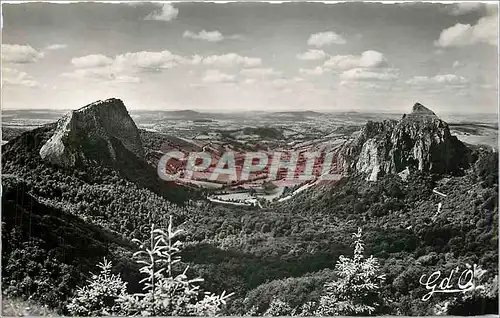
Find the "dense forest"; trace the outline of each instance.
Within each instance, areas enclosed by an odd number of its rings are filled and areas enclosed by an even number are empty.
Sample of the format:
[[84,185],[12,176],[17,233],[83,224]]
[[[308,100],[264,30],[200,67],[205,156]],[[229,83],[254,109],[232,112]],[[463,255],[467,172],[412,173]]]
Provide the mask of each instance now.
[[[41,145],[50,135],[50,125],[23,134],[2,147],[2,290],[4,297],[34,300],[64,314],[97,314],[79,306],[77,299],[101,281],[111,280],[117,286],[112,298],[127,299],[128,313],[153,314],[140,306],[140,300],[130,300],[143,289],[141,266],[132,255],[142,248],[133,239],[151,244],[151,227],[167,230],[171,223],[183,231],[177,235],[179,260],[172,269],[176,274],[163,275],[159,281],[170,287],[184,283],[175,275],[185,273],[186,277],[202,277],[198,287],[213,296],[204,298],[195,293],[187,308],[186,315],[219,313],[237,315],[385,314],[398,315],[432,315],[441,312],[458,315],[498,313],[498,153],[474,148],[475,162],[465,174],[458,176],[433,175],[413,170],[406,181],[396,175],[387,175],[375,182],[367,182],[363,176],[354,175],[344,179],[338,185],[311,188],[287,201],[257,210],[211,204],[193,193],[170,186],[159,186],[156,180],[137,179],[146,168],[137,164],[135,173],[115,167],[88,165],[66,170],[41,161],[38,154]],[[455,268],[466,268],[466,264],[476,264],[486,270],[481,280],[486,289],[468,294],[436,294],[427,301],[421,301],[427,290],[419,283],[420,277],[438,270],[446,273]],[[218,298],[224,291],[231,294],[225,305]],[[358,278],[374,279],[370,286],[365,286]],[[352,293],[361,285],[368,289],[366,293]],[[176,310],[160,307],[160,313],[172,313]],[[95,276],[96,266],[101,268],[103,276]],[[445,194],[445,198],[434,193],[434,188]]]

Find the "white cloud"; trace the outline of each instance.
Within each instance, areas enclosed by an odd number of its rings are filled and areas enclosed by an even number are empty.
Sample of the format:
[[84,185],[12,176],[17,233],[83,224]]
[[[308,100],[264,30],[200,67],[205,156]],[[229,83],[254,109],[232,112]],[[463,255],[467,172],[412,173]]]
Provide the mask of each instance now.
[[117,73],[110,67],[98,67],[94,68],[89,68],[77,69],[72,72],[68,73],[63,73],[61,76],[76,79],[90,79],[100,81],[112,82],[127,83],[138,83],[141,81],[139,77],[131,76]]
[[18,63],[22,64],[27,63],[31,63],[35,62],[44,57],[44,54],[36,50],[29,45],[20,45],[2,44],[2,61],[5,62]]
[[450,47],[460,47],[482,43],[493,45],[497,45],[497,40],[498,36],[497,32],[498,26],[498,15],[484,16],[474,25],[457,23],[453,26],[442,31],[438,40],[433,43],[437,46],[443,48]]
[[240,74],[247,77],[253,77],[253,78],[257,77],[278,76],[282,74],[281,72],[276,71],[272,68],[252,68],[250,69],[244,69],[240,71]]
[[85,56],[72,58],[72,64],[78,68],[93,68],[107,66],[113,68],[116,72],[121,71],[131,72],[148,71],[159,71],[162,69],[169,69],[181,65],[197,65],[202,64],[211,66],[230,67],[236,66],[247,67],[254,67],[262,65],[262,60],[258,58],[241,56],[235,53],[230,53],[219,55],[213,55],[205,57],[198,55],[194,55],[190,57],[186,57],[174,54],[167,50],[157,52],[144,51],[136,52],[129,52],[117,55],[113,58],[100,54],[93,54]]
[[234,66],[253,67],[259,66],[262,64],[262,60],[259,58],[241,56],[235,53],[228,53],[221,55],[214,55],[203,58],[202,62],[206,65],[210,65],[228,67]]
[[210,42],[220,42],[226,39],[238,39],[242,37],[239,35],[234,34],[227,37],[225,36],[220,32],[216,30],[214,31],[209,31],[203,30],[198,33],[195,33],[190,31],[186,31],[182,34],[184,38],[189,38],[198,40],[202,40]]
[[312,69],[306,69],[300,68],[299,71],[301,74],[306,75],[314,75],[318,76],[323,74],[325,72],[324,68],[318,66]]
[[203,30],[198,33],[197,34],[190,31],[185,31],[183,35],[184,38],[190,38],[199,40],[203,40],[211,42],[219,42],[224,40],[224,36],[218,31],[207,31]]
[[388,87],[386,86],[370,82],[351,81],[349,80],[343,80],[340,82],[340,86],[345,88],[354,89],[387,89]]
[[123,69],[134,69],[137,71],[147,71],[164,69],[168,69],[176,66],[180,64],[191,64],[193,60],[174,54],[167,50],[159,52],[151,52],[147,51],[133,52],[129,52],[115,56],[113,64],[116,68]]
[[36,81],[33,77],[24,72],[12,68],[2,67],[2,85],[7,85],[24,86],[32,88],[40,86],[40,83]]
[[191,58],[191,60],[190,64],[194,65],[198,65],[203,62],[203,57],[197,54],[195,55]]
[[110,58],[101,54],[92,54],[84,56],[72,58],[71,62],[75,67],[80,68],[90,68],[104,66],[109,65],[113,63],[113,59]]
[[449,9],[450,14],[457,16],[462,15],[469,13],[474,12],[481,10],[484,6],[484,4],[479,2],[462,2],[451,5],[450,10]]
[[203,82],[208,83],[222,83],[233,82],[235,78],[235,76],[224,73],[218,70],[207,70],[204,77],[203,78]]
[[376,68],[383,67],[387,66],[387,60],[382,53],[373,50],[369,50],[364,52],[360,56],[352,55],[339,55],[333,56],[324,63],[324,67],[334,69],[366,68]]
[[176,55],[167,50],[157,52],[142,51],[138,52],[129,52],[122,54],[120,54],[112,58],[99,54],[93,54],[85,56],[73,58],[71,62],[76,68],[103,68],[111,70],[115,73],[134,73],[148,71],[159,71],[163,69],[168,69],[180,65],[192,65],[199,64],[201,57],[199,56],[194,56],[191,58]]
[[389,81],[397,79],[399,77],[399,73],[397,69],[381,69],[376,71],[371,69],[361,68],[355,68],[348,70],[341,73],[340,78],[344,80],[360,81],[364,80],[385,81]]
[[329,55],[322,50],[311,49],[306,52],[299,54],[297,54],[297,58],[303,60],[323,60],[327,58],[328,56]]
[[174,19],[178,16],[179,10],[175,8],[170,4],[169,3],[161,4],[161,8],[151,13],[145,17],[145,20],[169,21],[173,20]]
[[[241,56],[235,53],[231,53],[220,55],[214,55],[206,57],[195,55],[190,57],[186,57],[174,54],[167,50],[157,52],[150,52],[146,51],[134,52],[129,52],[117,55],[113,58],[98,54],[93,54],[85,56],[72,58],[72,64],[77,68],[73,72],[65,73],[61,76],[77,79],[90,79],[104,81],[135,83],[140,82],[140,78],[136,74],[143,72],[157,72],[182,65],[198,65],[202,64],[212,66],[232,66],[253,68],[262,64],[261,59]],[[216,70],[209,70],[203,79],[204,82],[227,82],[235,80],[235,76],[226,74]],[[257,77],[258,72],[261,76],[265,75],[267,69],[258,69],[253,72],[249,69],[241,74]],[[266,75],[273,75],[272,72]]]
[[65,44],[53,44],[51,45],[47,45],[49,46],[45,47],[45,50],[57,50],[67,48],[67,45]]
[[454,61],[453,66],[452,64],[453,68],[457,68],[462,66],[462,64],[458,61]]
[[326,32],[321,32],[313,34],[309,37],[307,44],[312,46],[321,47],[333,44],[345,44],[346,42],[344,38],[340,35],[332,31],[328,31]]
[[122,83],[140,83],[141,81],[142,80],[138,77],[134,76],[122,75],[118,75],[120,76],[115,76],[112,79],[113,82]]
[[144,2],[136,1],[138,2],[132,1],[128,1],[124,2],[119,3],[125,5],[129,6],[136,7],[140,6],[144,4],[146,4],[149,2]]
[[423,76],[415,76],[410,79],[406,81],[407,84],[420,86],[425,85],[430,85],[441,84],[453,86],[461,86],[468,83],[468,81],[465,77],[452,74],[439,74],[433,77]]
[[468,82],[465,77],[456,75],[454,74],[446,74],[442,75],[436,75],[434,78],[436,82],[446,84],[464,84]]
[[254,78],[248,78],[244,80],[243,83],[246,84],[250,85],[255,83],[258,81]]

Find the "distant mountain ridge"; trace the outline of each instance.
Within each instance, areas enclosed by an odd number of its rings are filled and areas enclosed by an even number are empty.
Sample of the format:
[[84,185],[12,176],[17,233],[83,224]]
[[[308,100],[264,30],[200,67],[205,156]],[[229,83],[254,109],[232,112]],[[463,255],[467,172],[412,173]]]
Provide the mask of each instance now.
[[435,113],[421,104],[417,102],[413,107],[412,112],[404,115],[399,121],[393,120],[387,120],[380,122],[368,121],[355,140],[344,147],[341,154],[341,159],[344,170],[354,173],[365,173],[368,180],[377,180],[380,174],[398,173],[408,168],[435,173],[458,173],[469,166],[470,150],[454,136],[450,134],[448,124],[437,117]]

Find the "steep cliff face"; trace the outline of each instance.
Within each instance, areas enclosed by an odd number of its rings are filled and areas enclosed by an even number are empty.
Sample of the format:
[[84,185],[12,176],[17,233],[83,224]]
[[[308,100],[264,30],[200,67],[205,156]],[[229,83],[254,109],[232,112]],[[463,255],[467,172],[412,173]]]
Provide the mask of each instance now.
[[469,151],[456,137],[451,135],[447,124],[436,116],[431,110],[416,102],[410,114],[404,115],[400,121],[368,122],[355,140],[344,148],[341,155],[343,161],[344,169],[352,173],[358,172],[366,174],[368,180],[376,180],[381,174],[390,173],[398,173],[409,167],[415,169],[437,173],[455,173],[468,167],[468,159]]
[[58,121],[54,134],[41,148],[39,153],[42,159],[61,166],[71,167],[82,161],[92,160],[102,163],[112,163],[117,160],[117,152],[123,152],[123,148],[139,158],[144,158],[143,149],[138,129],[121,100],[117,99],[110,99],[103,101],[98,101],[67,114]]

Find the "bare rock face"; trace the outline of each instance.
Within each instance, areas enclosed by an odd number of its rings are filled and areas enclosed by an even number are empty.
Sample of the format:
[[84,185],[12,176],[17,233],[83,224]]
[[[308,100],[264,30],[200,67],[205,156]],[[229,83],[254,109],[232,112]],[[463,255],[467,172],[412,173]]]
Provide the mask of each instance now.
[[55,164],[66,167],[71,167],[83,161],[93,161],[112,164],[117,158],[117,150],[121,154],[125,150],[140,158],[144,157],[143,149],[138,129],[121,100],[117,99],[110,99],[95,102],[65,115],[57,122],[57,127],[53,135],[40,149],[40,155],[43,159]]
[[381,174],[396,174],[410,168],[437,173],[453,173],[458,172],[468,167],[469,150],[456,137],[451,135],[447,123],[441,120],[431,110],[416,102],[411,113],[403,116],[400,121],[390,120],[382,122],[368,122],[361,131],[356,139],[342,150],[342,154],[344,170],[366,174],[368,180],[376,180]]

